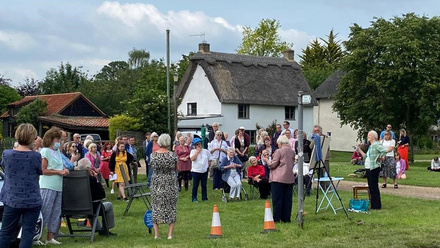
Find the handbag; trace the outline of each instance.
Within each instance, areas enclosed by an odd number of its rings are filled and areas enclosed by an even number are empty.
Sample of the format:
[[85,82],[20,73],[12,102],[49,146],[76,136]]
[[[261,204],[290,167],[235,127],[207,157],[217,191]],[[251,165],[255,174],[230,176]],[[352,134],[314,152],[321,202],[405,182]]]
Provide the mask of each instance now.
[[350,199],[349,202],[349,209],[352,210],[361,211],[366,212],[368,210],[369,204],[369,200],[367,199]]
[[[211,167],[212,171],[213,169],[217,169],[219,168],[219,164],[220,160],[219,162],[220,157],[221,153],[220,155],[220,151],[219,149],[218,152],[218,156],[219,154],[218,158],[214,159],[211,163]],[[223,140],[222,140],[220,144],[220,148],[221,150],[221,147]]]

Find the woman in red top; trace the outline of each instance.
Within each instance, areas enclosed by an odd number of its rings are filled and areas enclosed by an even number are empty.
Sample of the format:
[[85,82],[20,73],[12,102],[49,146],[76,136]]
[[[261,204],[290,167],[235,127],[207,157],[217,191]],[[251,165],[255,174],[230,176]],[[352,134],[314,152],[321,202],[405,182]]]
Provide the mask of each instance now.
[[[265,169],[263,165],[258,164],[258,160],[255,156],[251,156],[249,159],[251,165],[248,169],[248,173],[249,183],[253,185],[259,189],[261,199],[267,199],[267,198],[270,193],[270,184],[268,180],[265,176]],[[264,156],[268,156],[268,152],[267,154],[266,152]]]
[[101,155],[101,162],[100,169],[102,176],[105,180],[107,187],[109,187],[109,178],[110,172],[109,167],[109,163],[112,152],[112,147],[113,147],[107,140],[104,144]]
[[190,153],[190,149],[185,143],[185,137],[181,136],[178,141],[179,141],[179,145],[175,147],[175,153],[177,154],[178,160],[177,168],[178,172],[178,177],[179,191],[181,190],[182,182],[183,179],[184,183],[185,189],[187,192],[190,176],[189,178],[191,167]]

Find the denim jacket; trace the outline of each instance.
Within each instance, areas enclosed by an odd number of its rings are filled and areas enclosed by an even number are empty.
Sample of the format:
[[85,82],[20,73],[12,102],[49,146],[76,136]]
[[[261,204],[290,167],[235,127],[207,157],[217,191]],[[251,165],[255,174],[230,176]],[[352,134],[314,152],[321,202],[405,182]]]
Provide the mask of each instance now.
[[241,171],[243,167],[243,165],[239,158],[236,156],[235,155],[232,159],[232,161],[229,161],[228,155],[221,160],[219,167],[219,169],[223,172],[222,176],[222,180],[225,181],[227,181],[230,175],[231,171],[231,169],[225,169],[224,167],[229,165],[232,162],[236,164],[240,164],[240,166],[239,168],[235,168],[237,172],[240,176],[241,178]]

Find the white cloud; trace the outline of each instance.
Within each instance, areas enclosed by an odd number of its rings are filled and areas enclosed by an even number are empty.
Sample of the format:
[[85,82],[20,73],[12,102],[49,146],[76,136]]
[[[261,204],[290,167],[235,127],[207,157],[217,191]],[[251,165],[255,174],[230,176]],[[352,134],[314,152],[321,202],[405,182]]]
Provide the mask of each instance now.
[[37,43],[33,38],[32,36],[26,33],[20,32],[13,32],[1,31],[0,29],[0,44],[2,43],[8,47],[16,51],[19,51],[28,50],[34,47]]
[[296,58],[295,60],[299,61],[299,59],[298,55],[302,54],[302,50],[305,49],[308,44],[316,38],[315,36],[307,34],[306,32],[293,29],[284,30],[280,29],[279,31],[280,37],[281,35],[281,40],[285,41],[289,43],[293,43],[293,48],[295,52],[295,56]]
[[153,28],[162,32],[168,29],[172,30],[174,35],[178,36],[194,34],[202,32],[209,31],[210,35],[218,35],[222,34],[226,31],[240,34],[242,28],[238,25],[234,26],[221,17],[213,17],[207,16],[203,11],[196,11],[192,12],[187,10],[175,11],[169,11],[165,13],[161,12],[154,6],[150,4],[137,3],[133,4],[121,4],[118,2],[105,2],[97,8],[97,13],[118,21],[127,28],[141,32],[143,31],[146,25],[149,29]]

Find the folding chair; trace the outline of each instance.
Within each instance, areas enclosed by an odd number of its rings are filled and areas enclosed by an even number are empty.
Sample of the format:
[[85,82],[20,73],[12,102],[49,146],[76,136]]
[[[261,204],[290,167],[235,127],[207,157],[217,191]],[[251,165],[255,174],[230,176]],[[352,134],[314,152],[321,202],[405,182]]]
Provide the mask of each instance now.
[[[69,231],[69,235],[63,234],[61,235],[57,234],[57,237],[90,237],[92,243],[94,240],[94,235],[96,231],[103,231],[109,236],[108,229],[100,230],[96,230],[99,216],[102,215],[103,227],[107,227],[105,212],[104,207],[101,200],[92,201],[89,177],[89,172],[85,170],[78,171],[71,171],[68,176],[63,177],[62,211],[61,216],[65,217]],[[91,228],[73,229],[71,219],[87,218],[91,218]],[[74,234],[74,232],[91,232],[88,234]]]
[[260,198],[259,189],[257,185],[255,184],[254,183],[252,178],[248,178],[249,190],[249,194],[251,199],[258,199]]
[[143,187],[147,187],[147,183],[130,183],[124,169],[123,164],[120,164],[120,170],[124,181],[125,187],[127,191],[127,196],[129,199],[129,201],[123,215],[125,215],[129,210],[134,198],[141,198],[147,208],[147,210],[151,208],[151,204],[147,196],[151,196],[151,193],[146,191]]

